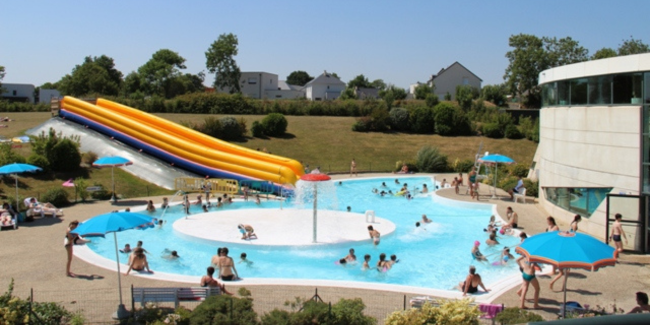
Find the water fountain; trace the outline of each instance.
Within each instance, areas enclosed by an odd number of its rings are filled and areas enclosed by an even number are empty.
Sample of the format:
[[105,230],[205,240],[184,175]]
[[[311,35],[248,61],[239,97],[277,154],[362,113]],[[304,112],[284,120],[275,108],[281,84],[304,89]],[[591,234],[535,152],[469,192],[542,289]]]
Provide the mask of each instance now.
[[335,208],[335,189],[330,177],[315,170],[311,173],[302,175],[296,186],[296,200],[298,204],[304,204],[313,201],[313,243],[317,243],[317,221],[318,199],[318,189],[321,188],[322,192],[325,196],[327,205],[331,208]]

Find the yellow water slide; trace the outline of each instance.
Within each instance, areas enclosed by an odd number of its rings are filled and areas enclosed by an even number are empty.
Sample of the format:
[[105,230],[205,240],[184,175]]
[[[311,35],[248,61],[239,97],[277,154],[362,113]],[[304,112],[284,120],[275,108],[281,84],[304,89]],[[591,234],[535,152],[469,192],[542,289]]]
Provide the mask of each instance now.
[[280,185],[288,183],[294,184],[304,172],[301,164],[294,160],[230,144],[183,126],[136,109],[103,99],[98,99],[96,105],[72,97],[66,96],[62,101],[62,116],[80,122],[86,120],[99,129],[106,130],[121,141],[133,146],[141,144],[148,153],[192,171],[198,174],[213,177],[232,177],[236,179],[266,180]]

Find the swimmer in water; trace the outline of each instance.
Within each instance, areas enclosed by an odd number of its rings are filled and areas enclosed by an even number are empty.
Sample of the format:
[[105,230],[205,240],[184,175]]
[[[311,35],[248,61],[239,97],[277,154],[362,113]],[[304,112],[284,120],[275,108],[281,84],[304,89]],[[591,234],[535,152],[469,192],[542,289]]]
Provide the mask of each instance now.
[[475,241],[474,244],[474,246],[471,251],[472,257],[476,260],[486,262],[488,261],[486,257],[481,253],[479,249],[480,243],[479,241]]
[[373,243],[375,246],[379,244],[380,242],[380,234],[376,229],[375,231],[372,225],[370,225],[367,227],[369,234],[370,238],[372,239]]
[[422,222],[425,223],[430,223],[433,221],[431,220],[424,214],[422,216]]
[[364,256],[364,261],[362,265],[362,270],[366,270],[370,268],[369,264],[370,258],[371,260],[371,255],[367,254],[365,255]]

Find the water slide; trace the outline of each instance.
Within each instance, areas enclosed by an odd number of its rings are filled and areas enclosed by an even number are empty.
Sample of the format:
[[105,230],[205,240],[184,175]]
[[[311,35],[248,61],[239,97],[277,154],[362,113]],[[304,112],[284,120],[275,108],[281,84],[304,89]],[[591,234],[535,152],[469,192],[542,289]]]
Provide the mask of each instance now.
[[284,184],[294,184],[304,172],[302,165],[294,160],[230,144],[183,126],[136,109],[103,99],[98,99],[95,105],[66,95],[61,102],[60,116],[67,120],[73,121],[117,140],[145,153],[167,162],[172,165],[206,177],[235,179],[239,181],[249,180],[258,181],[271,181],[276,187],[277,192]]

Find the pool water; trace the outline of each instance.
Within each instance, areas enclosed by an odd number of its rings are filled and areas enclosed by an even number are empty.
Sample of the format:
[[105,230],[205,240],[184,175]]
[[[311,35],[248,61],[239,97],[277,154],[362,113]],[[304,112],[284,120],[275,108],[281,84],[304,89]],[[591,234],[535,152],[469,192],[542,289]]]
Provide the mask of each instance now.
[[[371,192],[375,188],[397,192],[401,185],[394,184],[394,177],[342,181],[333,186],[336,196],[333,204],[321,204],[319,191],[319,206],[344,211],[350,206],[352,212],[363,214],[367,210],[374,210],[377,216],[392,221],[396,227],[395,232],[387,235],[382,234],[381,243],[375,247],[371,242],[309,246],[255,246],[244,243],[208,243],[176,235],[171,223],[186,216],[181,206],[171,206],[162,218],[168,222],[161,228],[142,230],[130,230],[117,233],[118,245],[122,248],[126,242],[134,247],[138,240],[142,240],[147,251],[150,268],[157,272],[197,276],[203,275],[218,247],[227,246],[230,251],[229,255],[235,260],[238,273],[243,278],[309,279],[370,282],[449,290],[462,281],[467,274],[469,265],[475,265],[486,285],[516,273],[518,268],[513,261],[507,266],[493,266],[492,262],[497,261],[504,246],[513,246],[519,242],[518,238],[510,236],[499,236],[500,245],[489,247],[484,243],[488,236],[484,231],[491,214],[491,204],[478,208],[459,207],[447,202],[438,203],[429,195],[420,194],[409,200],[401,196],[380,196]],[[376,265],[381,253],[397,255],[399,262],[386,272],[380,272],[375,269],[363,271],[361,265],[365,254],[371,254],[370,266]],[[107,259],[115,260],[113,235],[95,239],[87,247]],[[280,210],[280,201],[263,201],[259,207],[252,201],[236,201],[220,210],[236,213],[237,209],[261,209]],[[431,189],[435,187],[430,177],[402,177],[401,183],[407,182],[410,189],[426,184]],[[490,260],[490,264],[473,261],[470,251],[475,240],[481,241],[481,250]],[[349,248],[355,249],[358,262],[342,266],[334,263],[347,255]],[[180,258],[172,261],[161,258],[165,249],[178,251]],[[433,222],[416,229],[415,222],[420,221],[422,214],[426,214]],[[246,252],[252,264],[238,263],[241,252]],[[283,203],[283,209],[305,206],[291,201]],[[191,213],[202,213],[200,207],[192,206]],[[126,264],[127,254],[121,254],[121,262]],[[160,216],[163,212],[159,208],[153,216]],[[287,234],[291,235],[291,226],[287,224]],[[311,214],[304,221],[312,223]],[[387,188],[381,188],[382,181],[387,184]]]

